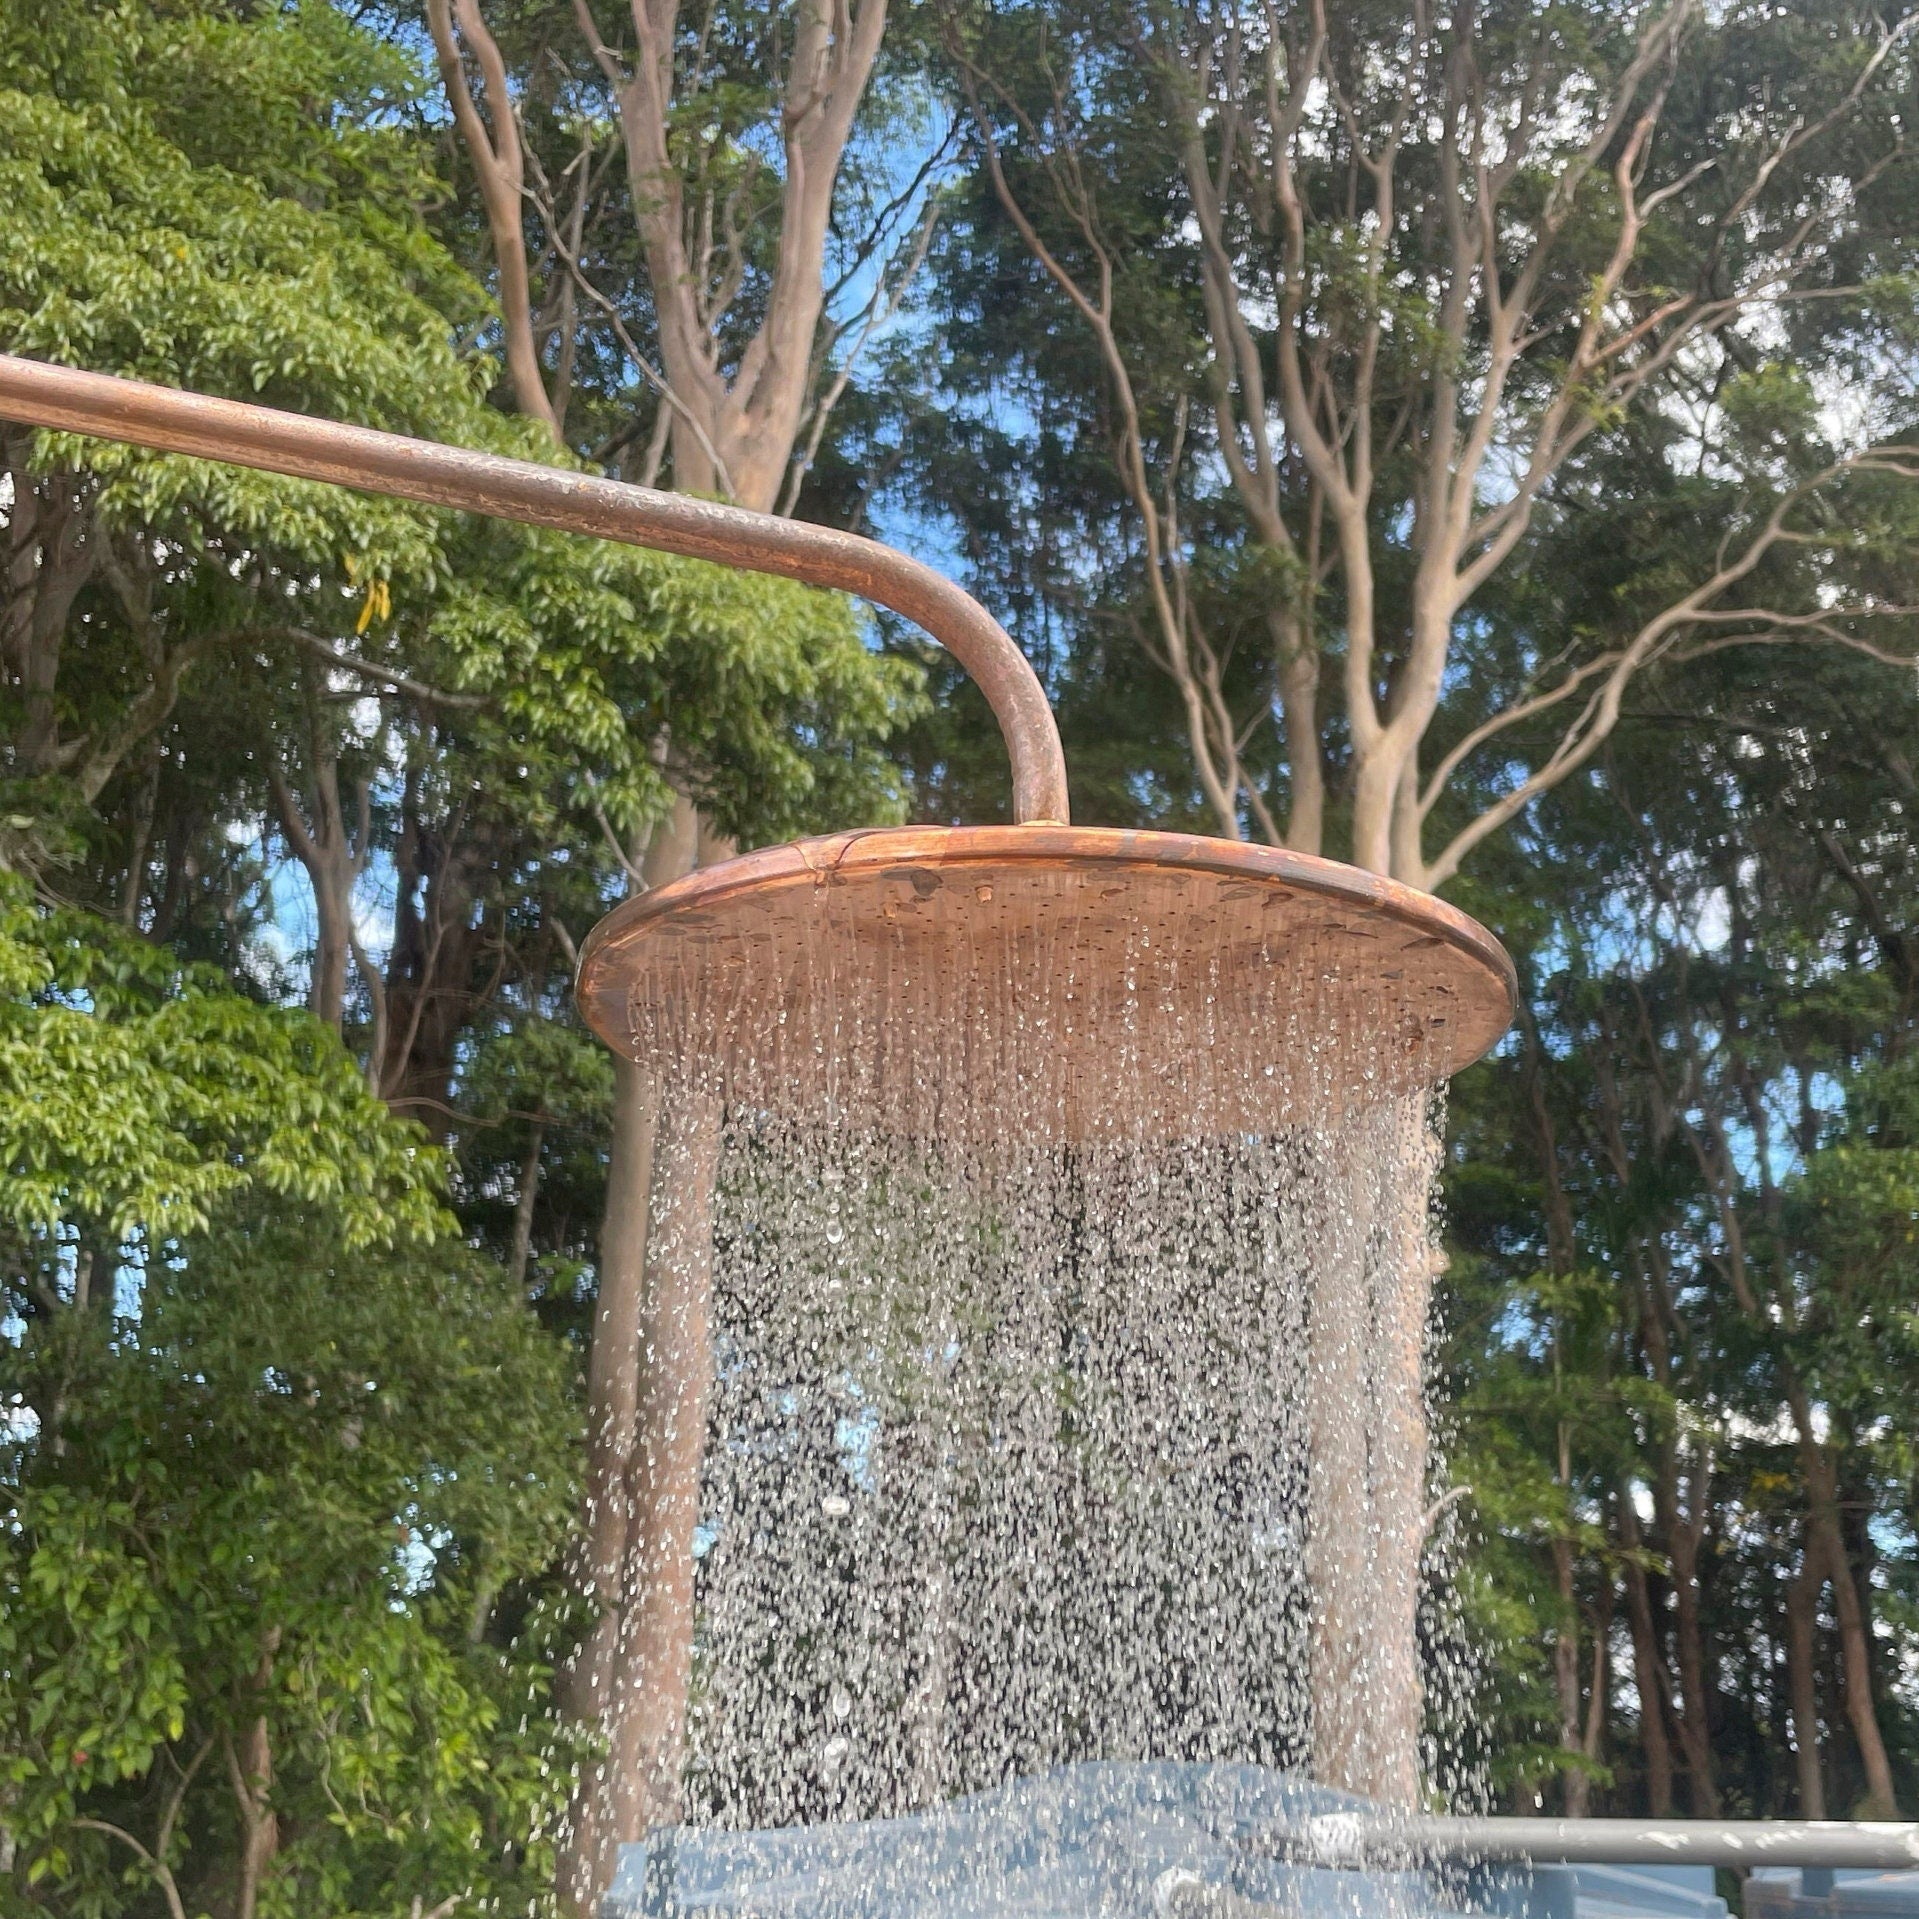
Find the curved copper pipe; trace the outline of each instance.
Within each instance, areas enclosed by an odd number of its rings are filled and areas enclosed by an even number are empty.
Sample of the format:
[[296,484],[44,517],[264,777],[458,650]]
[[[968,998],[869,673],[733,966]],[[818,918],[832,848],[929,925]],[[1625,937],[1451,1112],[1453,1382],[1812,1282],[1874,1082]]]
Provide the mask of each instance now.
[[685,555],[852,593],[908,617],[948,649],[983,690],[995,714],[1011,760],[1016,822],[1066,824],[1070,817],[1063,753],[1049,703],[1030,665],[1009,636],[976,601],[933,569],[880,543],[833,529],[527,462],[175,389],[0,354],[0,417],[529,523]]

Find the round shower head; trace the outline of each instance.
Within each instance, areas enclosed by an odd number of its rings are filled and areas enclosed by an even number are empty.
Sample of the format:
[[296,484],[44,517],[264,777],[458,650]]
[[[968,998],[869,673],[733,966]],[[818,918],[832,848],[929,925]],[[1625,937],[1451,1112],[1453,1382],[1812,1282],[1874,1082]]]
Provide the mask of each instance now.
[[1490,933],[1440,900],[1348,866],[1281,850],[1182,834],[1039,826],[877,829],[777,846],[701,870],[619,907],[593,932],[581,959],[578,999],[589,1025],[614,1049],[638,1061],[694,1062],[724,1098],[791,1119],[823,1118],[987,1146],[997,1136],[1072,1143],[1265,1133],[1433,1083],[1482,1055],[1506,1029],[1514,1006],[1514,969]]

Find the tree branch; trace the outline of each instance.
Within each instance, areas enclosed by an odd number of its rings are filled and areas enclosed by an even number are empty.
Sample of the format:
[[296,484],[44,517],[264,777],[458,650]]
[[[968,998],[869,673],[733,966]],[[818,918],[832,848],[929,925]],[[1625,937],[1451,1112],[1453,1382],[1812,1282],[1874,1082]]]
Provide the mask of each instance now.
[[234,636],[242,643],[282,643],[300,647],[326,663],[426,703],[454,709],[473,710],[488,705],[489,695],[454,693],[418,681],[393,669],[339,652],[320,637],[294,625],[267,625],[249,628]]
[[[542,376],[533,332],[531,295],[522,206],[524,179],[523,150],[504,61],[479,11],[478,0],[426,0],[427,20],[448,101],[480,186],[496,264],[509,374],[519,412],[544,423],[558,441],[561,430]],[[492,130],[467,80],[461,41],[472,54],[484,86]]]

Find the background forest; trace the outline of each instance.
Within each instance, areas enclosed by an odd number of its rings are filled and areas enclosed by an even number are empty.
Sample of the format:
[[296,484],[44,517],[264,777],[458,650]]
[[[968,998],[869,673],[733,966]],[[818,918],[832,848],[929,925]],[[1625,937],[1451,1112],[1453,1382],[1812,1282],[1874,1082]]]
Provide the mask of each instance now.
[[[1524,996],[1511,1039],[1452,1088],[1437,1351],[1484,1763],[1501,1805],[1576,1811],[1919,1814],[1919,82],[1919,14],[1839,0],[1354,0],[839,0],[828,8],[659,0],[0,0],[0,348],[730,498],[889,537],[955,572],[1009,624],[1057,701],[1080,819],[1283,840],[1445,891],[1508,943]],[[912,634],[836,599],[636,552],[5,426],[0,601],[0,1910],[63,1915],[430,1915],[582,1905],[601,1870],[561,1826],[597,1750],[581,1690],[619,1632],[577,1518],[620,1378],[612,1338],[638,1287],[630,1171],[647,1115],[570,1010],[576,943],[612,901],[726,849],[854,822],[1005,818],[1004,760],[982,701]]]

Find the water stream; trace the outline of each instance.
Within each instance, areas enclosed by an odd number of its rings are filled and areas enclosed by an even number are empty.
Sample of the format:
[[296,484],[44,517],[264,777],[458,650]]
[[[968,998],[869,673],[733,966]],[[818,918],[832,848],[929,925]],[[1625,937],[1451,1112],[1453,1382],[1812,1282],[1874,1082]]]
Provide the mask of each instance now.
[[[869,1132],[738,1117],[724,1132],[713,1265],[714,1382],[698,1536],[698,1625],[690,1713],[689,1816],[743,1827],[896,1814],[1073,1760],[1239,1760],[1304,1769],[1314,1762],[1314,1456],[1345,1478],[1320,1517],[1340,1534],[1319,1556],[1358,1617],[1338,1711],[1360,1745],[1404,1735],[1406,1702],[1375,1695],[1404,1681],[1379,1604],[1397,1573],[1381,1552],[1402,1481],[1427,1508],[1422,1389],[1423,1298],[1408,1357],[1396,1257],[1427,1236],[1427,1128],[1399,1099],[1265,1137],[966,1151]],[[1353,1753],[1348,1784],[1388,1763],[1385,1753]]]
[[[685,1706],[679,1817],[690,1826],[746,1832],[897,1819],[1074,1766],[1176,1761],[1318,1781],[1392,1807],[1470,1800],[1449,1729],[1470,1686],[1436,1539],[1428,1369],[1446,986],[1418,1017],[1379,1018],[1410,951],[1439,943],[1381,914],[1259,915],[1228,940],[1219,913],[1189,913],[1182,934],[1002,900],[1005,923],[916,950],[881,919],[716,934],[634,993],[636,1048],[657,1073],[662,1112],[641,1379],[701,1375],[634,1471],[658,1512],[676,1470],[688,1479],[678,1515],[693,1567],[690,1658],[661,1657],[685,1619],[636,1623],[609,1713],[659,1725]],[[901,894],[930,914],[956,889]]]

